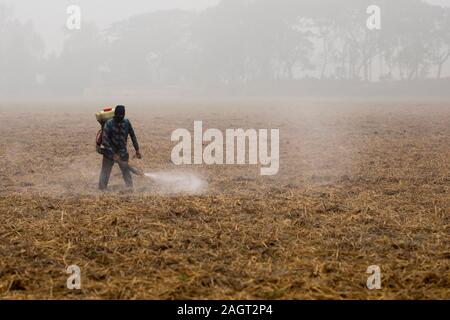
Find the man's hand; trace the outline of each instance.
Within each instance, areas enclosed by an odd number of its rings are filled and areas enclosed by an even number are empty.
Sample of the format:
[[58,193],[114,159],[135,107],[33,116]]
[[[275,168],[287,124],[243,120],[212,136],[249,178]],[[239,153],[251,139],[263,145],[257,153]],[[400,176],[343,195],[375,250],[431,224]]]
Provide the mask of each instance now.
[[113,156],[113,160],[115,161],[119,161],[120,160],[120,156],[118,154],[114,154]]
[[139,150],[136,150],[136,157],[137,159],[141,159],[142,157],[142,156]]

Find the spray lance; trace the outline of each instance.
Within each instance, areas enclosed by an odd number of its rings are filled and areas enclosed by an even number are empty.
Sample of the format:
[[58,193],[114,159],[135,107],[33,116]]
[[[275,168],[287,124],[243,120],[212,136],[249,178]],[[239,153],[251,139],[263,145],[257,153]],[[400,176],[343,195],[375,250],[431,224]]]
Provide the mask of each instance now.
[[[142,169],[135,168],[131,166],[126,162],[120,161],[116,161],[120,164],[124,166],[127,166],[130,171],[131,172],[136,175],[142,177],[146,176],[145,175]],[[124,164],[121,164],[122,163]]]
[[145,175],[143,171],[143,170],[130,166],[128,162],[120,160],[113,160],[121,166],[128,168],[129,171],[134,174],[138,176],[144,177]]

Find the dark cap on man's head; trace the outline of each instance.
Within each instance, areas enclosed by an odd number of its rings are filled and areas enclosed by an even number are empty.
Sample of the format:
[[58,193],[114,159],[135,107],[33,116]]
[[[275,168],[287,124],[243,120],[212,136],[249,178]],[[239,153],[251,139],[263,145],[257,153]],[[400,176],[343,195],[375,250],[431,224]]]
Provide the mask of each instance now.
[[117,105],[119,106],[116,106],[114,115],[119,117],[122,116],[122,117],[125,116],[125,106],[121,105]]

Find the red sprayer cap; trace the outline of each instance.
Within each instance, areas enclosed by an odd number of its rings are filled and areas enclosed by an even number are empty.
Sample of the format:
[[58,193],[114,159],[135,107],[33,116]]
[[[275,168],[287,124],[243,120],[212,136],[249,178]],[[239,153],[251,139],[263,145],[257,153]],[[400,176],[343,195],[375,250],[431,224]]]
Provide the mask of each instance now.
[[112,110],[112,108],[110,107],[106,107],[102,110],[105,112],[113,111]]

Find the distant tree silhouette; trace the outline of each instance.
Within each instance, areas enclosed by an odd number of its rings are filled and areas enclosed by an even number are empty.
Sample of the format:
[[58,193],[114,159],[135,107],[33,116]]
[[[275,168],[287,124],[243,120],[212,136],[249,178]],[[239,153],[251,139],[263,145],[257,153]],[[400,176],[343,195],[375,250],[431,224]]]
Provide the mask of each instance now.
[[107,61],[111,69],[110,83],[114,85],[123,85],[134,86],[144,84],[170,84],[175,85],[187,80],[189,73],[195,72],[190,65],[194,49],[190,38],[189,29],[196,14],[179,10],[169,10],[146,14],[137,15],[127,20],[115,23],[105,32],[109,40]]
[[5,8],[0,7],[0,92],[25,91],[36,87],[36,74],[45,73],[47,90],[56,94],[83,94],[86,89],[103,87],[113,90],[143,90],[147,88],[176,87],[207,90],[216,89],[228,92],[245,92],[256,88],[260,91],[288,87],[294,90],[305,83],[326,87],[344,85],[351,86],[359,82],[369,83],[378,80],[385,82],[448,78],[447,64],[450,59],[450,9],[432,5],[421,0],[378,0],[376,4],[382,8],[382,30],[369,30],[366,25],[368,6],[374,4],[372,0],[304,0],[223,0],[217,5],[198,13],[181,10],[168,10],[136,15],[114,24],[100,32],[93,23],[83,23],[81,30],[66,31],[66,40],[61,54],[49,56],[43,65],[43,43],[30,24],[22,24],[12,18]]
[[65,30],[66,37],[62,51],[60,55],[56,57],[54,56],[50,57],[47,71],[48,85],[52,93],[75,95],[83,94],[84,90],[95,84],[95,80],[98,76],[103,62],[105,50],[105,39],[102,37],[94,23],[84,22],[80,30]]
[[432,64],[436,65],[436,78],[440,79],[442,75],[442,70],[445,63],[449,60],[450,56],[450,8],[441,8],[439,9],[435,8],[433,12],[435,17],[433,26],[430,33],[431,33],[428,43],[430,52],[429,53],[430,59]]
[[12,17],[12,12],[6,7],[0,4],[0,93],[3,95],[31,94],[36,90],[38,85],[37,77],[41,70],[45,46],[42,40],[35,31],[33,26],[30,22],[22,23]]

